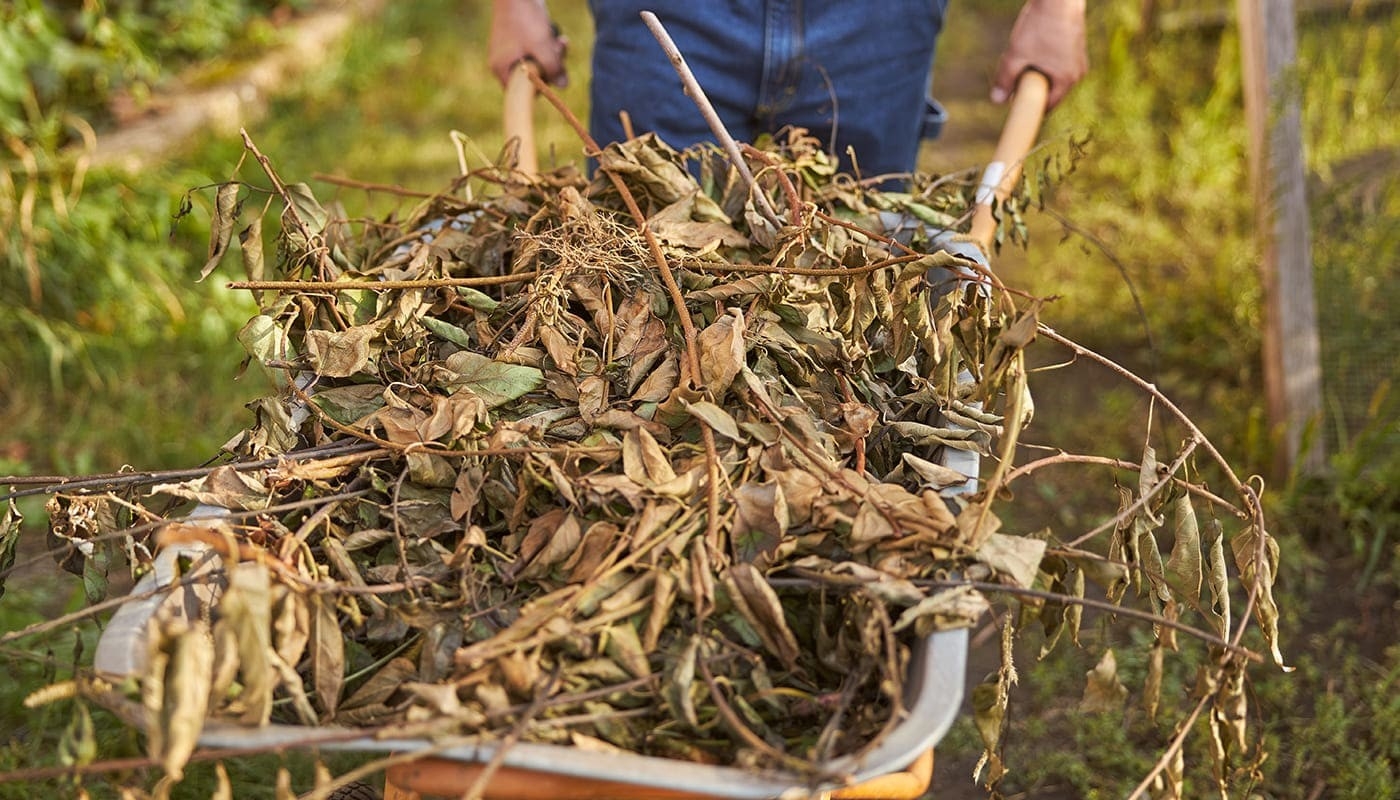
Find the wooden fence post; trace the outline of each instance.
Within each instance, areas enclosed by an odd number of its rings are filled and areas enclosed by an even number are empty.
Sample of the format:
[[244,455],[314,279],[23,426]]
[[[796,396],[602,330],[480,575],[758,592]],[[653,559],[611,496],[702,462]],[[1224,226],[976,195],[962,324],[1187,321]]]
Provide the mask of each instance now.
[[1301,452],[1305,430],[1320,423],[1322,405],[1320,351],[1313,281],[1310,227],[1306,195],[1296,59],[1296,26],[1293,0],[1238,0],[1245,106],[1250,139],[1249,158],[1265,306],[1263,348],[1266,399],[1271,430],[1283,436],[1273,467],[1277,477],[1285,476],[1296,465],[1308,472],[1320,472],[1326,464],[1321,431],[1313,431],[1307,452]]

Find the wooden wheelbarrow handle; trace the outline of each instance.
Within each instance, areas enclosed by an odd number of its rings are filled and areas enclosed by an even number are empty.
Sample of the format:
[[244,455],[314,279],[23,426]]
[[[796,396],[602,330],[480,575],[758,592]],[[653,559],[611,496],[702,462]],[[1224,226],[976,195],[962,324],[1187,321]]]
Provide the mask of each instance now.
[[531,60],[521,60],[512,68],[506,84],[503,105],[503,129],[507,142],[517,141],[515,168],[530,176],[537,175],[539,170],[535,139],[534,114],[534,101],[536,92],[531,75],[539,70]]
[[1027,70],[1021,75],[992,159],[985,168],[979,188],[969,235],[989,255],[998,225],[993,213],[993,203],[1005,200],[1018,180],[1023,162],[1035,142],[1045,114],[1049,87],[1049,79],[1037,70]]

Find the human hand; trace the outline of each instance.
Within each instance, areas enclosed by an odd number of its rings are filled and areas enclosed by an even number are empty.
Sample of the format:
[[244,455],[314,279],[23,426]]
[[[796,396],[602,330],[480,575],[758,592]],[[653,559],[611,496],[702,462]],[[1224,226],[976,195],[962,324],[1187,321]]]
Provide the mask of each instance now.
[[507,81],[512,67],[523,59],[534,60],[545,80],[560,86],[567,85],[567,74],[563,59],[568,41],[556,33],[543,0],[493,0],[492,21],[488,49],[488,65],[503,86]]
[[1086,73],[1088,66],[1085,27],[1085,0],[1027,0],[1014,25],[1007,48],[1001,57],[991,92],[993,102],[1002,103],[1010,96],[1021,73],[1028,69],[1034,69],[1046,75],[1050,83],[1046,108],[1053,108]]

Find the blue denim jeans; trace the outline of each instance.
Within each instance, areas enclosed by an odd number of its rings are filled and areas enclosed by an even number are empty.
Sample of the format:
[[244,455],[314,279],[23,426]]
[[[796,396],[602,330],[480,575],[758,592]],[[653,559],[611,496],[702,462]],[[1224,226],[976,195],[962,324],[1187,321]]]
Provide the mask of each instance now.
[[740,141],[752,141],[760,134],[791,126],[804,127],[827,144],[849,170],[848,148],[853,148],[863,177],[913,171],[921,138],[936,135],[943,111],[929,99],[930,68],[948,0],[590,0],[596,31],[591,88],[591,130],[601,145],[624,138],[618,112],[627,110],[636,133],[655,132],[671,146],[682,148],[715,138],[692,100],[684,94],[679,77],[638,14],[643,9],[653,10],[675,42],[732,136]]

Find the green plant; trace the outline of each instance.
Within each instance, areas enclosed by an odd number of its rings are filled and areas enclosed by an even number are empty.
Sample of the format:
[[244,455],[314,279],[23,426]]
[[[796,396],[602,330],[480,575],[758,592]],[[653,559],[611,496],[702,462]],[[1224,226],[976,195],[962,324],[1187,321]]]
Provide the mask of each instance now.
[[[6,472],[114,469],[143,455],[158,465],[208,458],[231,429],[235,403],[202,396],[192,387],[227,382],[234,366],[216,357],[251,308],[251,301],[213,284],[194,284],[190,256],[203,246],[198,223],[172,235],[170,222],[176,197],[194,180],[210,180],[186,170],[157,170],[138,176],[88,172],[81,154],[119,96],[139,96],[192,60],[225,52],[242,37],[252,19],[283,4],[253,0],[129,2],[58,4],[24,0],[0,7],[0,223],[0,291],[8,300],[0,310],[0,338],[10,345],[0,369],[0,413],[6,421],[5,453],[23,455]],[[116,415],[153,420],[172,397],[190,397],[189,429],[148,432],[140,437],[104,422]],[[147,390],[127,391],[138,380]]]

